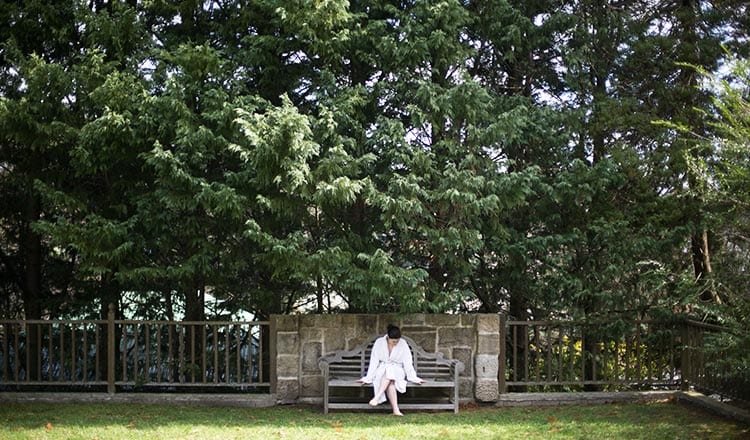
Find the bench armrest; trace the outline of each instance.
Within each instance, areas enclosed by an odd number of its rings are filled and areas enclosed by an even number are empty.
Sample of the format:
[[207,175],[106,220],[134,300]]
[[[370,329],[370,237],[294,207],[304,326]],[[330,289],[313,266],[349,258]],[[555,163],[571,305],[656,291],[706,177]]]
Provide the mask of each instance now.
[[449,359],[450,365],[452,370],[453,370],[456,377],[458,376],[465,371],[465,366],[463,362],[456,359]]

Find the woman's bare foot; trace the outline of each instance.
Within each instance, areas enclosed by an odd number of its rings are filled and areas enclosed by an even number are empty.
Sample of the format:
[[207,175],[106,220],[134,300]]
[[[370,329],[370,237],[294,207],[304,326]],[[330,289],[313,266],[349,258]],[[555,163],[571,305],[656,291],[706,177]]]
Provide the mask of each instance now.
[[374,407],[377,406],[378,406],[378,399],[374,397],[374,398],[369,401],[369,405]]
[[393,415],[398,416],[403,416],[403,413],[400,412],[400,410],[397,410],[393,412]]

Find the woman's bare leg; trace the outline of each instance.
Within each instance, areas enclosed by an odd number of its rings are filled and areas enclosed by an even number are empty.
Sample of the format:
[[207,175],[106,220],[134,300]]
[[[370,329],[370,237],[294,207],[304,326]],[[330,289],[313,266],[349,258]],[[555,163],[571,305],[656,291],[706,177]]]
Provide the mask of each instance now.
[[398,406],[397,395],[397,391],[394,384],[392,380],[386,390],[388,399],[392,407],[393,413],[395,415],[401,416],[403,415],[400,410]]
[[393,381],[388,379],[384,377],[380,387],[375,394],[372,400],[368,403],[372,406],[377,406],[379,403],[380,396],[384,393],[385,393],[389,386]]

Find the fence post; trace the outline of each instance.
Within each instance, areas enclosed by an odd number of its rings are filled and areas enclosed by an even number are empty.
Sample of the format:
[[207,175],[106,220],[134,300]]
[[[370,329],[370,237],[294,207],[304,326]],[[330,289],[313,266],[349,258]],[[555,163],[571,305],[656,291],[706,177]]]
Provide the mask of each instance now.
[[681,364],[680,387],[682,391],[688,391],[689,389],[691,377],[691,357],[689,352],[690,348],[689,346],[690,342],[690,331],[688,322],[683,321],[681,324],[681,338],[682,342],[681,351]]
[[503,394],[507,392],[506,379],[506,326],[507,318],[505,314],[500,314],[499,333],[499,341],[498,372],[498,383],[499,393]]
[[272,314],[269,317],[268,333],[269,331],[269,345],[268,350],[269,362],[269,375],[270,393],[275,395],[278,391],[277,389],[278,385],[277,364],[277,335],[278,331],[277,326],[277,321],[278,315]]
[[114,304],[110,303],[108,307],[107,327],[108,325],[107,336],[108,340],[107,347],[107,391],[110,395],[115,393],[115,365],[116,361],[115,354],[115,315]]

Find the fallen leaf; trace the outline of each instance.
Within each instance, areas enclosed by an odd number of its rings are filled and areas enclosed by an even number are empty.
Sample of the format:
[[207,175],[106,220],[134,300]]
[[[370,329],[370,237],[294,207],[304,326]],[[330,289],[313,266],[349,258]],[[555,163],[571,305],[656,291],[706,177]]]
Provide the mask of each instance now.
[[48,432],[52,430],[53,426],[50,422],[47,422],[45,426],[45,430]]
[[547,422],[550,424],[553,424],[558,422],[558,419],[554,416],[550,416],[547,418]]
[[343,430],[343,425],[341,421],[335,421],[331,423],[332,428],[338,433],[341,433]]

